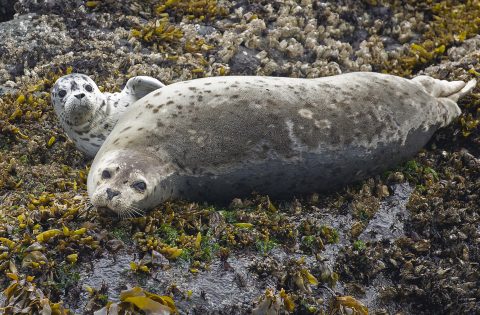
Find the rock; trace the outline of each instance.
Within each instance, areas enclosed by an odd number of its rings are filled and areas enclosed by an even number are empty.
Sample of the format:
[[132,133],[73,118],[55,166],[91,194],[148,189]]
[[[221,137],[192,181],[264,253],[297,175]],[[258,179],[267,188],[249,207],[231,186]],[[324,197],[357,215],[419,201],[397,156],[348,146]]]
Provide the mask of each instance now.
[[124,248],[125,248],[125,245],[123,241],[116,239],[112,239],[107,242],[106,245],[107,248],[110,252],[115,253]]
[[260,52],[254,50],[243,47],[240,47],[237,52],[230,61],[230,65],[232,72],[243,75],[252,75],[256,74],[256,70],[260,64],[260,60],[255,56]]
[[14,8],[15,0],[0,0],[0,23],[3,22],[13,19],[15,13]]

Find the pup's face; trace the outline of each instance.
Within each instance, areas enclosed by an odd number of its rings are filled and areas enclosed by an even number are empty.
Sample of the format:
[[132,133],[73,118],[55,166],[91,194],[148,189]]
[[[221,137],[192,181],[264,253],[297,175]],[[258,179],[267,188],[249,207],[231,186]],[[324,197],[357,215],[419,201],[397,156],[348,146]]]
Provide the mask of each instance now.
[[85,75],[76,73],[63,76],[57,80],[51,92],[51,97],[54,108],[60,120],[65,123],[73,127],[82,125],[90,120],[95,110],[103,102],[102,95],[94,81]]

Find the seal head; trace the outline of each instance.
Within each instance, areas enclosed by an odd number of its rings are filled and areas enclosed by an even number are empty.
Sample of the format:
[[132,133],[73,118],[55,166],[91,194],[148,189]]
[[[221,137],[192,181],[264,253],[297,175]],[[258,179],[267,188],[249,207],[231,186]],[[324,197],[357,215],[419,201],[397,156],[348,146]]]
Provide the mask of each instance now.
[[148,209],[155,205],[158,198],[157,193],[160,193],[159,182],[160,175],[164,170],[159,163],[158,159],[145,153],[132,150],[118,150],[110,152],[101,159],[98,163],[95,172],[89,174],[88,180],[95,189],[91,196],[91,202],[98,208],[106,208],[119,214],[120,217],[126,217],[145,213],[143,209]]
[[93,80],[87,76],[82,74],[69,74],[71,75],[64,76],[57,80],[52,90],[51,94],[55,112],[61,121],[73,127],[79,127],[90,121],[95,113],[94,109],[96,108],[99,103],[105,102],[104,94],[102,94]]
[[163,87],[162,83],[154,78],[146,76],[137,76],[129,79],[126,85],[122,91],[117,93],[102,93],[93,80],[86,75],[82,74],[74,73],[62,77],[57,80],[51,92],[51,96],[55,111],[65,131],[68,135],[75,143],[78,149],[93,157],[97,152],[125,110],[137,101],[151,92]]

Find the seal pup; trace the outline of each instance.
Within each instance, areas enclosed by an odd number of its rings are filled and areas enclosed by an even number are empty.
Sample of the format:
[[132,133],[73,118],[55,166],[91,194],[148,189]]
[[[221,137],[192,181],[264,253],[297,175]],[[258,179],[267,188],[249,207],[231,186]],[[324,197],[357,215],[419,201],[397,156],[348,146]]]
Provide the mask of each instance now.
[[172,84],[143,98],[121,118],[95,157],[88,176],[88,194],[93,205],[99,208],[112,210],[122,217],[144,212],[169,199],[184,199],[194,201],[226,201],[256,192],[283,199],[295,195],[328,190],[357,181],[390,168],[410,158],[424,146],[438,128],[445,126],[461,114],[456,101],[475,87],[475,79],[467,83],[462,81],[446,82],[423,76],[410,80],[386,74],[360,72],[315,79],[280,78],[276,77],[211,77]]
[[165,86],[164,84],[154,78],[146,76],[137,76],[129,79],[123,90],[116,93],[102,93],[91,78],[83,74],[74,73],[59,78],[54,85],[51,91],[51,97],[54,108],[57,115],[63,128],[67,134],[75,143],[78,149],[91,157],[95,155],[105,139],[111,131],[122,114],[129,106],[149,93]]

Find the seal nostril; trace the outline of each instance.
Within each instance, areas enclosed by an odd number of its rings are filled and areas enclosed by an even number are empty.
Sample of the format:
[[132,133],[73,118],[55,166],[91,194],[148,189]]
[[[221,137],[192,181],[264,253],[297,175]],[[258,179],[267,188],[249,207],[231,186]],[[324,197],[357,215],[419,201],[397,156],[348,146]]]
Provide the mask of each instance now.
[[112,200],[114,196],[120,195],[120,192],[118,191],[114,191],[109,188],[108,187],[106,191],[107,195],[107,199],[110,200]]
[[74,96],[78,99],[81,99],[86,96],[85,95],[84,93],[80,93],[82,94],[78,94]]

